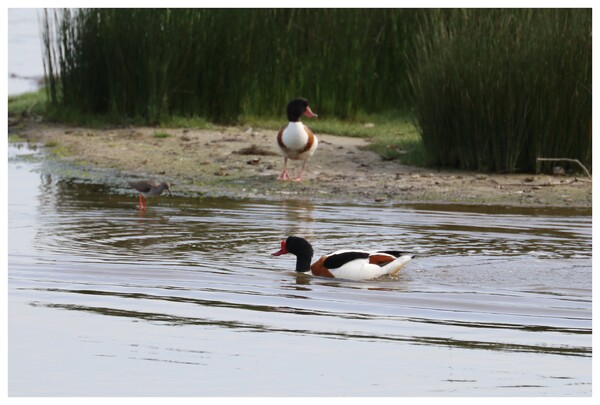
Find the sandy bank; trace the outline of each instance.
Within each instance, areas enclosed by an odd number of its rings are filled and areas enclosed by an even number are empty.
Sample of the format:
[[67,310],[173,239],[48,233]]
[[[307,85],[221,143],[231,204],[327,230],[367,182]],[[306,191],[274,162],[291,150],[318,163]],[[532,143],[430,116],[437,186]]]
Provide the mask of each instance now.
[[[379,155],[367,150],[368,140],[362,139],[319,134],[319,148],[311,160],[305,182],[283,182],[275,180],[282,167],[282,158],[278,155],[274,139],[276,131],[229,127],[210,130],[136,127],[102,130],[32,122],[23,122],[9,127],[9,133],[32,142],[56,147],[62,159],[72,160],[90,170],[107,168],[115,170],[124,178],[150,177],[173,182],[173,192],[245,198],[294,199],[309,199],[318,201],[376,203],[433,202],[527,206],[592,207],[592,183],[588,178],[569,176],[488,174],[419,168],[383,160]],[[290,162],[292,176],[300,167],[300,162]]]

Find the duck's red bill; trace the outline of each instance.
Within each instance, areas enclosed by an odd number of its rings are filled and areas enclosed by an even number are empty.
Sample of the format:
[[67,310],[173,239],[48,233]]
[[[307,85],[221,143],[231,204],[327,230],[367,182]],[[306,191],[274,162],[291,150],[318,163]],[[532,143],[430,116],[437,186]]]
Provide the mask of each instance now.
[[289,253],[286,248],[286,244],[285,241],[282,241],[281,244],[281,249],[278,251],[274,253],[272,253],[272,256],[278,256]]
[[308,105],[304,113],[304,115],[305,115],[310,118],[314,118],[318,117],[318,115],[312,112],[312,111]]

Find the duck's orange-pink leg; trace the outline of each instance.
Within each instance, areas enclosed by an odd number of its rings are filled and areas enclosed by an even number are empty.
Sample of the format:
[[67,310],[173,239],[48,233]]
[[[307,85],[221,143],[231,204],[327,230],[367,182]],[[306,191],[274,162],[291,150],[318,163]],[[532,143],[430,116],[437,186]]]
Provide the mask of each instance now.
[[290,177],[288,173],[287,166],[288,159],[286,156],[284,159],[284,167],[283,171],[277,179],[280,180],[290,180]]
[[301,181],[303,179],[303,175],[307,165],[307,160],[304,160],[304,162],[301,169],[299,176],[294,180],[296,181]]

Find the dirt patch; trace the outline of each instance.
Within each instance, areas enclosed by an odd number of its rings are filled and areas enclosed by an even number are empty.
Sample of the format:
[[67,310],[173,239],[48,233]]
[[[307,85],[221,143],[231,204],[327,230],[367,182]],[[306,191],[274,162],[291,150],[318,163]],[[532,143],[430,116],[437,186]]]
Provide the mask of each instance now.
[[279,154],[277,153],[254,144],[250,146],[242,149],[238,151],[232,152],[234,153],[242,155],[247,155],[268,156],[276,156]]
[[[309,162],[308,171],[303,182],[283,182],[275,180],[282,168],[283,160],[279,155],[275,140],[276,131],[229,127],[212,130],[176,129],[137,127],[101,130],[44,124],[31,121],[10,127],[8,132],[32,142],[60,146],[63,159],[73,160],[87,168],[107,168],[115,170],[125,179],[148,177],[173,182],[173,193],[199,193],[211,196],[281,199],[299,198],[319,201],[385,203],[418,202],[437,202],[528,206],[592,207],[592,181],[583,177],[540,175],[515,175],[487,174],[419,168],[384,160],[377,154],[367,150],[369,140],[320,134],[318,150]],[[298,172],[302,163],[290,161],[291,176]]]

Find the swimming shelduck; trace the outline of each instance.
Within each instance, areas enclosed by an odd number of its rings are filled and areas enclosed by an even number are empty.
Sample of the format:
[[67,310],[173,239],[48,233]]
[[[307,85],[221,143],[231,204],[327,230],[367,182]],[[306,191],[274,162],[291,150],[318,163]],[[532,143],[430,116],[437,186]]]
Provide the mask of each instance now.
[[302,237],[291,236],[281,242],[281,249],[271,255],[276,256],[291,253],[297,257],[296,266],[296,272],[317,276],[355,280],[366,280],[375,278],[385,275],[395,276],[406,263],[415,256],[404,254],[398,251],[386,250],[371,252],[359,250],[340,250],[323,256],[311,265],[311,261],[314,253],[311,244]]
[[284,168],[277,180],[291,180],[287,168],[288,159],[304,161],[302,167],[300,174],[295,180],[301,181],[306,168],[308,159],[313,155],[318,145],[318,140],[312,131],[299,120],[303,114],[311,118],[317,117],[317,114],[313,113],[308,104],[307,100],[303,98],[298,98],[289,102],[287,106],[288,124],[279,131],[276,138],[279,147],[284,157]]

